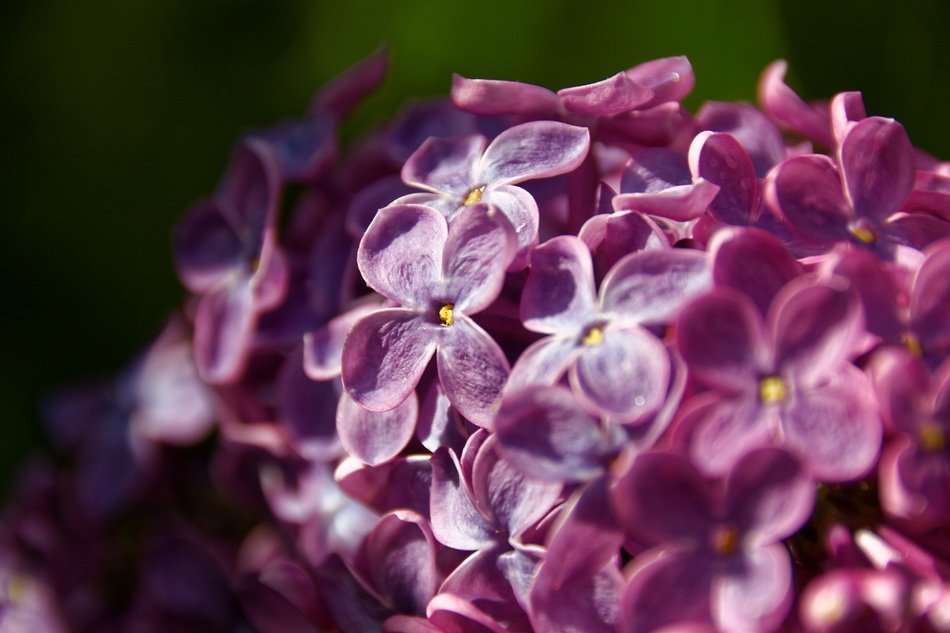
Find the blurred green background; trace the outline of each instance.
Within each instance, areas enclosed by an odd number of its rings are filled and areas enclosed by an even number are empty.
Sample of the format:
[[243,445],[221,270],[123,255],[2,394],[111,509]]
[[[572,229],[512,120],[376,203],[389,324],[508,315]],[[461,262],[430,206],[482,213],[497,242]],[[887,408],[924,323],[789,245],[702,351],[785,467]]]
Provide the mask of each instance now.
[[941,0],[755,2],[720,0],[665,2],[607,2],[484,0],[476,3],[261,0],[4,0],[0,15],[0,249],[4,286],[0,319],[0,425],[0,483],[23,455],[42,442],[37,408],[42,394],[71,382],[115,373],[153,336],[183,296],[172,271],[169,230],[193,200],[210,192],[225,164],[232,143],[242,131],[302,113],[312,92],[342,69],[386,43],[393,63],[387,84],[357,115],[365,126],[389,116],[409,97],[446,94],[453,71],[472,77],[515,79],[557,88],[594,81],[650,58],[686,53],[694,65],[698,82],[688,104],[694,108],[706,99],[754,101],[758,74],[773,58],[790,60],[790,82],[807,98],[828,97],[839,90],[863,89],[869,112],[902,120],[917,146],[950,159],[950,46],[946,37],[950,3]]

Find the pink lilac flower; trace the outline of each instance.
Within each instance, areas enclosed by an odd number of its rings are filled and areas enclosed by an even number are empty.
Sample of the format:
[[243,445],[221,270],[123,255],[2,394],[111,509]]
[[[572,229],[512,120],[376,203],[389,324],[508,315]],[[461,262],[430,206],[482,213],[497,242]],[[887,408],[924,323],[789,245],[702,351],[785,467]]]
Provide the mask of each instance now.
[[710,622],[723,631],[776,631],[790,605],[793,588],[790,559],[780,540],[794,533],[809,517],[815,499],[814,485],[800,462],[784,450],[767,448],[748,453],[733,466],[721,487],[714,486],[684,457],[659,452],[642,454],[618,480],[610,498],[622,526],[653,548],[637,557],[625,574],[627,580],[620,601],[619,630],[625,633],[653,631],[665,625],[681,621]]
[[803,277],[792,281],[775,297],[765,321],[750,300],[737,291],[719,287],[684,308],[677,323],[677,346],[686,361],[692,377],[712,390],[686,403],[678,423],[678,441],[704,472],[724,474],[746,450],[759,446],[778,443],[798,453],[818,478],[837,481],[861,477],[875,464],[881,441],[881,422],[868,378],[848,361],[864,331],[860,304],[855,293]]
[[526,349],[512,371],[510,390],[534,384],[552,384],[568,371],[573,389],[584,404],[600,414],[631,423],[642,421],[662,406],[669,384],[670,362],[664,345],[646,326],[667,323],[687,301],[705,290],[710,282],[706,255],[700,252],[676,249],[652,250],[631,254],[617,262],[602,282],[598,298],[595,294],[590,254],[583,242],[571,236],[559,236],[534,249],[521,301],[521,317],[527,329],[549,335]]

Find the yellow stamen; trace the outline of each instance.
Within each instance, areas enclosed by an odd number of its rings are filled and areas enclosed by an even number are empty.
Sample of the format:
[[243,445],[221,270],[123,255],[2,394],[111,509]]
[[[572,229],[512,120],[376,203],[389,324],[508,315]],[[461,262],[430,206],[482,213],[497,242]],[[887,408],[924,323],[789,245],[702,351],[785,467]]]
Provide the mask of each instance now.
[[454,304],[444,304],[439,310],[439,318],[442,326],[450,326],[454,324]]
[[849,228],[850,233],[861,242],[868,245],[873,244],[876,240],[875,234],[870,230],[866,228],[857,226]]
[[777,376],[768,376],[760,380],[759,387],[759,392],[760,400],[766,404],[775,404],[784,401],[787,396],[787,389],[784,380]]
[[710,537],[710,544],[714,552],[722,556],[729,556],[735,553],[739,545],[739,531],[734,525],[726,524],[714,528]]
[[14,573],[9,577],[6,589],[7,598],[15,605],[21,604],[27,596],[28,590],[28,580],[18,573]]
[[947,435],[944,429],[938,424],[933,422],[923,424],[918,431],[918,439],[919,445],[924,452],[933,453],[939,452],[945,449],[947,445]]
[[586,332],[581,339],[581,343],[586,346],[591,346],[591,347],[600,345],[604,340],[604,334],[602,328],[598,326],[591,326]]
[[480,187],[477,187],[470,190],[466,196],[463,201],[463,206],[471,206],[479,202],[485,189],[485,185]]
[[908,332],[906,332],[901,335],[901,341],[905,348],[914,356],[919,358],[922,357],[922,348],[920,343],[916,336]]

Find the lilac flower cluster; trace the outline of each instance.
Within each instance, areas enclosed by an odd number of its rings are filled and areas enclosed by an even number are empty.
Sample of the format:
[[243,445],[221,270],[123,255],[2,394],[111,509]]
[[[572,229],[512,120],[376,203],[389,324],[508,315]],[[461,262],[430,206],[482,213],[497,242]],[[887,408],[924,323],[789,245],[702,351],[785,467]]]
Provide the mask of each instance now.
[[319,91],[305,117],[244,136],[213,195],[193,206],[174,231],[175,264],[190,297],[157,340],[114,383],[65,391],[49,403],[47,417],[56,455],[27,465],[0,524],[0,631],[220,631],[390,633],[950,632],[950,166],[914,148],[898,121],[866,114],[860,93],[841,93],[828,102],[805,103],[784,82],[785,62],[769,65],[759,83],[760,106],[710,101],[693,114],[680,105],[695,83],[692,68],[683,56],[646,62],[600,82],[554,91],[522,83],[454,77],[450,100],[413,103],[388,124],[342,152],[335,139],[341,120],[384,78],[386,58],[376,54]]

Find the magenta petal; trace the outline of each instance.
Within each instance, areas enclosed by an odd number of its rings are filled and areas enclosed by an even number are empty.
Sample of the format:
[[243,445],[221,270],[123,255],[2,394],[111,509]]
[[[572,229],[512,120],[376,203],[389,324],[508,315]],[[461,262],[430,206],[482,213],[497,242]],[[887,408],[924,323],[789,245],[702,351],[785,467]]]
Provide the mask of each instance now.
[[916,274],[911,298],[910,313],[911,326],[926,347],[935,347],[934,351],[950,350],[950,240],[944,240],[927,249],[927,255]]
[[[537,203],[530,193],[523,188],[511,185],[501,185],[487,190],[481,200],[491,205],[508,219],[515,232],[517,250],[522,252],[530,246],[536,244],[538,239],[539,215]],[[525,267],[523,261],[518,269]]]
[[440,593],[431,600],[427,608],[429,620],[435,624],[441,633],[508,633],[509,629],[500,625],[489,616],[477,608],[469,601],[449,593]]
[[590,481],[605,471],[606,458],[618,448],[598,422],[578,406],[571,392],[561,387],[535,387],[523,390],[506,397],[495,423],[495,430],[502,454],[522,472],[533,478],[555,481]]
[[773,408],[760,406],[756,395],[749,394],[730,398],[718,398],[701,403],[687,409],[679,420],[680,435],[676,441],[685,444],[685,450],[696,465],[705,473],[712,475],[724,475],[743,454],[752,449],[770,444],[778,426],[777,413]]
[[425,322],[414,312],[401,309],[383,309],[365,316],[354,325],[344,344],[342,363],[342,377],[344,385],[351,397],[366,408],[377,411],[389,410],[399,405],[413,391],[436,348],[437,326]]
[[587,154],[590,143],[590,135],[588,129],[554,121],[534,121],[509,128],[497,136],[487,148],[479,163],[478,172],[484,184],[490,183],[494,186],[505,184],[516,184],[530,179],[545,178],[569,172],[578,167]]
[[306,375],[313,380],[328,380],[340,376],[342,353],[345,337],[360,318],[379,308],[379,304],[373,303],[364,303],[332,319],[318,330],[305,334],[304,338],[303,365]]
[[443,248],[448,232],[447,222],[439,212],[427,206],[406,204],[381,209],[370,225],[359,244],[357,259],[360,272],[368,285],[381,294],[408,307],[429,309],[428,303],[441,278]]
[[401,177],[406,184],[436,193],[448,194],[461,203],[472,188],[486,184],[473,181],[474,169],[486,146],[486,139],[478,134],[461,138],[429,138],[411,155],[402,168]]
[[519,82],[499,80],[470,79],[457,75],[453,75],[451,94],[452,103],[457,107],[466,111],[484,115],[515,114],[542,114],[553,115],[561,109],[560,101],[555,93],[543,87]]
[[655,222],[641,213],[621,211],[614,213],[602,213],[594,216],[585,222],[578,233],[578,237],[585,243],[592,255],[596,276],[601,277],[618,261],[629,253],[644,250],[668,248],[670,244],[667,237]]
[[640,64],[626,71],[628,77],[638,84],[653,90],[654,98],[643,107],[650,107],[664,102],[679,101],[689,94],[694,86],[695,78],[691,64],[686,56],[676,56],[652,60]]
[[861,92],[844,92],[835,95],[830,104],[831,122],[835,139],[840,144],[851,124],[867,117]]
[[204,293],[212,289],[241,267],[245,254],[245,247],[232,223],[222,214],[218,204],[212,198],[199,203],[188,212],[175,227],[173,238],[174,257],[177,273],[183,284],[193,293]]
[[613,210],[632,210],[678,221],[685,221],[698,218],[704,213],[720,192],[720,186],[700,177],[693,184],[674,186],[654,193],[635,193],[619,194],[612,199]]
[[762,177],[785,157],[786,151],[784,139],[780,131],[761,111],[747,104],[709,101],[705,103],[697,114],[697,123],[702,129],[725,133],[733,137],[743,147],[755,169],[755,176]]
[[434,595],[441,580],[436,564],[435,543],[427,523],[423,517],[408,511],[396,511],[382,517],[379,522],[365,538],[356,558],[356,567],[387,606],[400,613],[423,614],[427,604]]
[[800,461],[787,451],[776,448],[762,448],[746,454],[734,467],[727,480],[725,502],[726,514],[746,538],[747,543],[756,545],[775,542],[794,533],[808,520],[815,502],[815,485]]
[[467,314],[474,314],[486,308],[498,296],[504,281],[505,270],[515,251],[515,236],[507,219],[487,204],[477,204],[466,208],[455,217],[449,227],[444,249],[443,270],[447,299],[454,300],[454,308]]
[[778,59],[767,67],[761,77],[758,90],[758,97],[764,111],[782,127],[794,131],[811,140],[826,147],[834,147],[830,123],[826,108],[821,108],[807,104],[783,82],[787,69],[787,62]]
[[595,293],[593,272],[590,254],[583,242],[572,236],[558,236],[531,250],[531,268],[523,289],[521,301],[521,316],[527,329],[543,333],[558,333],[579,332],[595,313]]
[[636,83],[623,71],[611,77],[596,83],[559,90],[557,94],[567,110],[585,115],[610,117],[636,108],[652,99],[654,95],[652,91]]
[[756,219],[758,190],[756,173],[748,154],[736,138],[729,134],[706,131],[697,135],[690,146],[689,161],[694,177],[701,178],[719,186],[719,193],[710,204],[710,209],[716,217],[727,224],[738,225],[748,224]]
[[808,155],[787,159],[771,172],[766,181],[766,194],[772,206],[780,211],[792,226],[806,238],[822,241],[848,240],[847,225],[853,214],[843,193],[839,174],[833,162],[825,156]]
[[[754,228],[726,228],[716,232],[708,246],[713,261],[712,272],[714,284],[735,288],[751,299],[761,314],[765,315],[773,298],[784,285],[802,273],[802,267],[792,256],[782,242],[768,233]],[[756,266],[748,265],[754,261]]]
[[637,326],[621,329],[607,328],[604,332],[604,341],[597,346],[583,346],[570,375],[572,383],[578,393],[578,397],[588,406],[606,416],[613,416],[626,423],[636,423],[656,411],[662,405],[669,385],[670,363],[667,349],[653,334]]
[[914,150],[903,126],[893,120],[879,117],[871,117],[862,120],[850,127],[839,147],[839,158],[846,190],[857,216],[881,222],[899,209],[912,190],[916,172]]
[[309,378],[304,372],[301,358],[302,354],[298,351],[290,355],[284,363],[277,380],[277,394],[279,421],[290,437],[296,451],[308,459],[316,461],[330,461],[340,455],[340,444],[336,433],[335,412],[338,395],[338,389],[334,382],[328,381],[317,382]]
[[612,313],[625,322],[656,324],[669,322],[686,303],[710,287],[711,279],[707,253],[681,249],[666,249],[637,252],[625,257],[614,266],[601,284],[601,303],[605,312]]
[[632,565],[630,575],[620,600],[620,613],[618,630],[622,633],[652,633],[667,625],[683,622],[707,622],[710,618],[710,591],[713,580],[709,565],[697,560],[695,551],[671,550],[655,550],[639,556]]
[[355,106],[384,81],[389,65],[389,56],[386,48],[381,48],[350,67],[334,78],[320,90],[311,107],[311,112],[327,112],[341,118],[350,112]]
[[763,321],[753,305],[745,296],[730,288],[717,288],[687,305],[682,311],[676,328],[677,346],[688,365],[691,374],[702,382],[727,391],[740,392],[756,384],[759,370],[771,364],[769,356],[769,343],[765,334]]
[[902,291],[895,276],[875,254],[863,249],[847,249],[835,260],[830,261],[832,274],[844,277],[854,288],[860,297],[868,331],[889,341],[896,342],[905,326],[900,314],[900,301],[899,296]]
[[869,382],[861,371],[847,363],[835,368],[830,368],[828,383],[801,390],[781,413],[786,445],[797,452],[809,466],[817,478],[827,481],[841,481],[855,479],[864,475],[874,466],[880,449],[882,428],[873,391]]
[[772,304],[768,319],[775,346],[775,364],[780,367],[794,367],[798,376],[812,380],[827,373],[851,357],[864,333],[862,308],[856,292],[833,282],[826,284],[818,283],[811,279],[802,278],[785,287]]
[[[637,456],[627,471],[619,476],[611,490],[612,507],[620,524],[628,534],[652,544],[684,540],[699,542],[704,539],[711,522],[710,491],[708,483],[689,460],[677,455],[659,452],[647,452]],[[649,516],[648,522],[642,519]]]
[[478,551],[467,558],[448,576],[439,588],[439,594],[447,593],[469,601],[479,608],[502,619],[509,619],[513,617],[524,617],[514,595],[512,587],[504,575],[500,558],[505,552],[514,553],[506,543]]
[[741,569],[718,575],[712,584],[711,607],[713,618],[722,631],[773,631],[780,625],[791,605],[793,597],[793,589],[789,556],[783,544],[772,544],[764,547],[757,547],[744,553]]
[[560,497],[562,486],[559,482],[542,481],[527,477],[498,453],[498,436],[492,435],[482,445],[474,461],[472,472],[472,486],[473,498],[477,506],[490,513],[495,527],[505,530],[509,538],[516,539],[525,530],[545,516]]
[[490,335],[467,317],[459,316],[453,325],[441,330],[437,358],[439,379],[448,398],[457,411],[472,422],[480,426],[489,427],[500,404],[501,394],[511,370],[504,353]]
[[452,548],[462,550],[477,550],[489,547],[495,543],[493,527],[475,506],[471,499],[462,477],[460,464],[453,452],[443,447],[435,452],[430,460],[432,471],[432,484],[430,498],[430,511],[432,531],[438,541]]
[[884,415],[895,428],[912,435],[917,432],[920,420],[928,417],[928,389],[930,382],[930,374],[921,358],[915,357],[901,347],[890,347],[881,350],[874,357],[874,370],[875,385]]
[[376,465],[395,457],[408,443],[414,434],[418,412],[418,403],[415,395],[412,391],[407,398],[397,407],[388,411],[376,412],[365,409],[344,394],[340,399],[336,414],[336,425],[342,445],[350,455],[367,464]]
[[567,370],[573,363],[581,348],[577,337],[572,336],[568,337],[555,335],[538,340],[526,349],[518,358],[509,378],[506,390],[513,391],[530,385],[550,385],[555,383]]
[[248,283],[239,283],[213,291],[203,296],[199,303],[195,319],[194,342],[195,362],[203,379],[213,384],[226,384],[237,380],[243,370],[250,348],[250,343],[257,318],[253,305],[252,291]]

